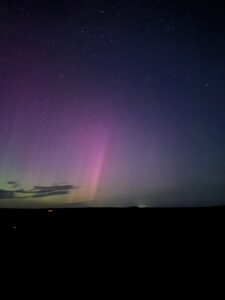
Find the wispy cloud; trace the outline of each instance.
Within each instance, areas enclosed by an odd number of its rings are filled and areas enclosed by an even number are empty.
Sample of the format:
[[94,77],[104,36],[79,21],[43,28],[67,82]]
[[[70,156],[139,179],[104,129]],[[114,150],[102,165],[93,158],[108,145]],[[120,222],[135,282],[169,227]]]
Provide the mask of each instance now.
[[31,191],[33,194],[32,198],[41,198],[45,197],[63,195],[67,195],[73,190],[78,189],[78,187],[76,187],[73,185],[56,185],[52,186],[35,186]]
[[15,180],[11,180],[6,183],[12,187],[12,188],[16,189],[20,187],[20,184]]
[[[72,190],[79,189],[79,188],[73,185],[53,185],[51,186],[35,186],[30,190],[19,189],[11,191],[9,190],[0,190],[0,200],[14,199],[31,198],[43,198],[53,196],[57,196],[68,195],[70,194]],[[16,181],[9,181],[8,184],[13,186],[11,187],[14,188],[20,187],[20,185],[18,185]]]
[[17,181],[13,180],[11,180],[6,183],[9,185],[16,185],[17,183]]
[[11,199],[15,198],[15,193],[12,191],[4,190],[0,190],[0,199]]
[[53,196],[67,195],[71,193],[68,191],[58,191],[56,192],[41,193],[37,193],[32,196],[32,198],[43,198]]

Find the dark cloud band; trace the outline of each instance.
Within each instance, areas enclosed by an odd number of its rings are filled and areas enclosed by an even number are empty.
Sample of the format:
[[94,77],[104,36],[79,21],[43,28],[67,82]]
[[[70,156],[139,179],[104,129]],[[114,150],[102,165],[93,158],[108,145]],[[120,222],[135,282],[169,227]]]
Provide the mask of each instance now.
[[[55,185],[53,186],[34,186],[31,190],[27,191],[23,189],[19,189],[14,191],[4,190],[0,190],[0,200],[11,199],[20,199],[26,197],[26,198],[30,197],[33,198],[43,198],[52,196],[56,196],[69,195],[72,190],[78,189],[79,188],[73,185]],[[12,181],[11,181],[7,183],[15,186],[16,182]]]

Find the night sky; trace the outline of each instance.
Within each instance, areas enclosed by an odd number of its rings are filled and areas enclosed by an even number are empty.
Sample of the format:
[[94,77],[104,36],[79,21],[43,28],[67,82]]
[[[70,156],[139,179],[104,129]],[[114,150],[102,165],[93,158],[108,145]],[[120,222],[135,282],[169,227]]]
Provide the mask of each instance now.
[[170,0],[146,1],[136,0],[106,1],[88,0],[84,1],[0,0],[0,207],[73,207],[77,205],[92,206],[190,206],[225,204],[225,7],[218,1],[174,1]]

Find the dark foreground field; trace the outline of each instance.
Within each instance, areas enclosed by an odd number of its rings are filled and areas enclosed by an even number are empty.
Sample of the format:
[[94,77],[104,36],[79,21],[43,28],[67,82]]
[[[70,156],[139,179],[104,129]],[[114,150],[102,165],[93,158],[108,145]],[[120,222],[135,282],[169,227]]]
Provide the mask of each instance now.
[[211,221],[214,215],[217,223],[224,222],[224,207],[220,207],[187,209],[139,209],[135,207],[131,207],[127,209],[88,209],[79,208],[75,209],[59,209],[49,210],[45,209],[35,210],[28,210],[22,209],[18,210],[12,209],[0,209],[0,232],[4,232],[16,234],[24,232],[35,233],[40,232],[44,234],[49,233],[71,233],[76,237],[88,237],[98,235],[106,236],[106,234],[114,234],[116,231],[125,235],[139,232],[146,232],[152,235],[160,226],[165,231],[177,229],[178,225],[183,224],[188,227],[195,223],[204,224]]

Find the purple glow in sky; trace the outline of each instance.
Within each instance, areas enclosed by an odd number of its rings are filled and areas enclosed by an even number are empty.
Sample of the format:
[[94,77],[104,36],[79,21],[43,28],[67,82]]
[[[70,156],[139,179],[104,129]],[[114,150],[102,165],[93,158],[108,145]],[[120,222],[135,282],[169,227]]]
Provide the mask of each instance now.
[[225,34],[224,15],[220,5],[206,1],[148,1],[143,0],[121,1],[67,0],[63,1],[25,0],[12,1],[2,0],[0,4],[0,207],[47,207],[83,204],[100,206],[159,205],[198,205],[204,203],[225,203],[225,176],[224,101],[225,89],[224,56]]

